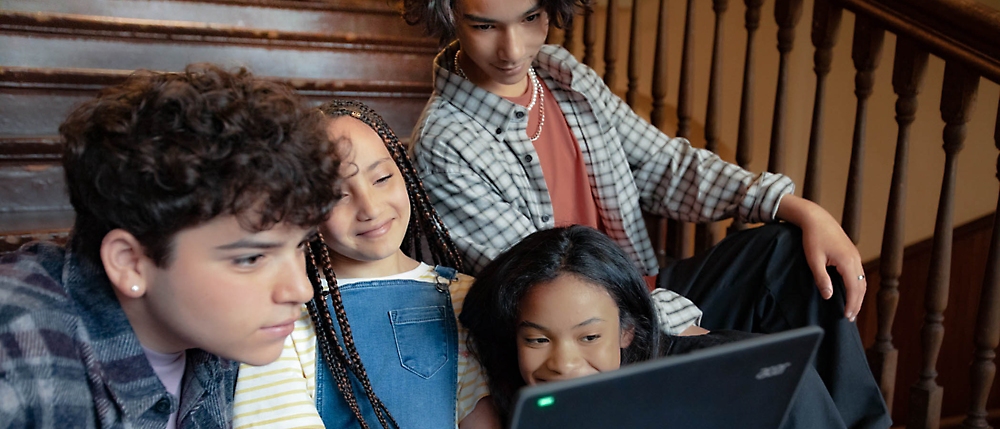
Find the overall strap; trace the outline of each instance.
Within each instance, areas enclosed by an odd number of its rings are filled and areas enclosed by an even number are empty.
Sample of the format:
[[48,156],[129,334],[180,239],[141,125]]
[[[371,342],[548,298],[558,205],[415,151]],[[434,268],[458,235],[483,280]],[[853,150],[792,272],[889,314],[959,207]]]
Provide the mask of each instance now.
[[436,281],[437,289],[441,292],[448,292],[448,286],[458,278],[458,273],[456,269],[439,265],[434,267],[434,270],[437,276]]

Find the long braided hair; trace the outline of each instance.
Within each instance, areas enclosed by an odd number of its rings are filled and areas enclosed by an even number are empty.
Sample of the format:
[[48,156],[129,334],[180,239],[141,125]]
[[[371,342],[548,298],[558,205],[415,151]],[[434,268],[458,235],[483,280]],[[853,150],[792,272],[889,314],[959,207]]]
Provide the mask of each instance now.
[[[383,428],[399,428],[398,424],[379,397],[375,394],[356,348],[326,244],[321,235],[308,246],[307,272],[314,289],[314,298],[306,304],[316,331],[318,347],[335,380],[336,385],[363,429],[370,428],[364,418],[349,377],[350,372],[361,384],[365,395],[374,410],[376,417]],[[411,209],[410,220],[400,248],[408,256],[417,260],[462,270],[461,258],[446,228],[432,205],[415,170],[406,153],[406,149],[379,114],[361,102],[345,100],[336,100],[323,105],[319,109],[330,118],[349,116],[366,124],[380,136],[398,167],[405,182]],[[333,314],[325,303],[329,296]],[[339,337],[334,325],[334,317],[340,329]],[[424,259],[425,249],[429,252],[430,260]]]

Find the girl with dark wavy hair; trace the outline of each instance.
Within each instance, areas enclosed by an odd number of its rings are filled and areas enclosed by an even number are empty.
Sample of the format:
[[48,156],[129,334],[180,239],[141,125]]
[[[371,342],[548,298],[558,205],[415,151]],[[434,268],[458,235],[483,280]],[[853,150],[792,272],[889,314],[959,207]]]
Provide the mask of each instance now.
[[[575,225],[536,232],[500,255],[483,269],[467,295],[460,321],[469,331],[469,350],[479,359],[487,376],[493,404],[503,424],[508,422],[517,390],[527,385],[575,378],[617,369],[621,366],[669,355],[675,355],[760,335],[730,330],[716,330],[703,335],[677,336],[662,333],[658,326],[657,313],[640,274],[622,250],[607,236],[592,228]],[[815,369],[809,366],[783,428],[832,428],[884,426],[888,419],[845,422]],[[656,392],[636,392],[642,395],[656,395]]]
[[450,237],[428,200],[401,143],[378,114],[358,101],[334,101],[319,108],[329,117],[328,135],[351,149],[342,165],[341,197],[320,229],[321,238],[310,245],[306,267],[314,286],[315,298],[306,305],[279,361],[266,367],[240,369],[234,409],[236,427],[299,427],[303,426],[413,428],[481,427],[478,419],[492,417],[487,408],[476,408],[488,391],[477,362],[465,352],[465,333],[455,320],[472,279],[457,272],[462,265]]

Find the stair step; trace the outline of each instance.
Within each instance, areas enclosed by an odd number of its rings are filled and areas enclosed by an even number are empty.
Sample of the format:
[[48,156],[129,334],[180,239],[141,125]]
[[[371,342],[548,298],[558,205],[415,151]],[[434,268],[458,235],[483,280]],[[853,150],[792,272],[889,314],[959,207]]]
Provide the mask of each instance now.
[[42,240],[65,243],[74,221],[75,213],[70,207],[65,209],[30,211],[32,212],[0,212],[0,253],[15,250],[21,245],[30,241]]
[[353,79],[430,81],[431,62],[437,48],[425,40],[382,36],[359,36],[249,29],[209,24],[97,17],[78,15],[0,11],[0,43],[6,47],[0,53],[0,65],[45,68],[106,68],[128,70],[143,68],[174,71],[194,62],[212,62],[225,66],[246,66],[256,73],[262,75],[322,79]]
[[0,183],[4,183],[0,190],[0,201],[4,201],[0,209],[0,213],[24,211],[53,210],[66,210],[71,208],[65,189],[65,180],[62,166],[51,162],[43,162],[9,166],[0,166]]
[[254,0],[63,0],[4,0],[3,9],[24,12],[46,12],[128,18],[199,22],[250,28],[324,33],[403,36],[422,39],[421,28],[406,25],[396,7],[384,1],[343,0],[335,1],[298,0],[294,1]]
[[57,128],[76,105],[94,96],[101,88],[122,82],[137,68],[176,72],[193,62],[212,62],[226,67],[245,66],[259,76],[290,84],[315,105],[337,98],[359,99],[380,112],[402,140],[406,141],[431,92],[431,61],[437,50],[435,41],[415,35],[386,1],[356,0],[58,0],[3,0],[0,20],[0,132],[0,253],[31,239],[65,240],[73,219],[61,169],[62,144]]
[[[46,137],[32,137],[58,135],[58,127],[74,106],[94,96],[100,88],[122,82],[132,72],[127,70],[83,69],[76,68],[56,69],[41,69],[10,67],[0,67],[0,140],[6,141],[7,146],[0,146],[0,156],[17,157],[17,161],[26,161],[22,156],[14,153],[30,153],[30,151],[10,152],[16,143],[25,141],[46,142]],[[267,77],[269,79],[291,85],[312,103],[317,105],[335,99],[356,99],[364,102],[383,115],[390,127],[403,139],[407,139],[432,91],[429,80],[420,82],[314,79]]]
[[[64,210],[70,207],[64,188],[64,179],[60,163],[63,147],[58,132],[58,126],[76,105],[94,96],[100,88],[122,82],[132,72],[123,70],[79,69],[40,69],[0,67],[0,184],[0,199],[3,203],[0,212],[32,212],[42,210]],[[335,99],[356,99],[364,102],[383,115],[387,122],[405,143],[431,92],[430,83],[344,80],[287,79],[273,77],[269,79],[291,85],[311,103],[317,105]]]

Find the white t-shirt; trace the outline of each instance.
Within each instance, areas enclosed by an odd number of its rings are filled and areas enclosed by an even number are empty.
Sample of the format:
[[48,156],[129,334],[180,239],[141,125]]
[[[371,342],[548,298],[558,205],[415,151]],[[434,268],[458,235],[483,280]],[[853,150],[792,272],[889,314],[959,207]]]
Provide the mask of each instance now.
[[[179,398],[182,381],[186,365],[186,352],[170,353],[167,354],[156,352],[145,347],[142,347],[145,354],[155,373],[168,392],[175,397]],[[169,417],[166,429],[175,429],[179,406]]]

